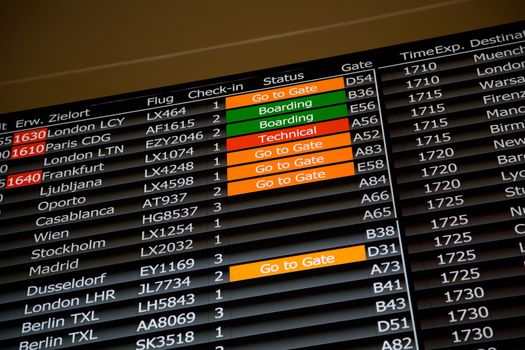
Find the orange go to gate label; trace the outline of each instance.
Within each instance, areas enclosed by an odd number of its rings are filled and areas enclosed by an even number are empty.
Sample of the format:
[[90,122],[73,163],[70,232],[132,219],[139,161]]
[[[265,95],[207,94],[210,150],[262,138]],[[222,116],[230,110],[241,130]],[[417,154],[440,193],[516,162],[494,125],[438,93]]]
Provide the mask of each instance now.
[[311,82],[295,85],[240,95],[232,96],[226,98],[226,109],[234,108],[275,101],[315,94],[337,90],[344,89],[344,79],[341,77]]
[[366,261],[366,252],[365,245],[328,250],[299,255],[244,264],[240,265],[230,266],[229,270],[230,278],[230,282],[238,281],[257,278],[283,274],[301,271],[327,267],[362,261]]
[[287,156],[291,156],[311,152],[325,150],[343,146],[347,146],[351,144],[351,138],[349,133],[342,133],[344,134],[339,134],[292,142],[276,145],[263,147],[259,148],[227,153],[227,166],[235,165],[257,161],[262,161]]
[[228,196],[238,195],[242,194],[274,189],[291,186],[316,182],[355,175],[354,162],[345,163],[310,169],[275,175],[266,176],[257,178],[228,183],[227,187]]
[[353,156],[351,147],[347,147],[331,150],[275,160],[227,168],[227,177],[229,181],[252,177],[267,175],[300,169],[304,169],[352,160]]

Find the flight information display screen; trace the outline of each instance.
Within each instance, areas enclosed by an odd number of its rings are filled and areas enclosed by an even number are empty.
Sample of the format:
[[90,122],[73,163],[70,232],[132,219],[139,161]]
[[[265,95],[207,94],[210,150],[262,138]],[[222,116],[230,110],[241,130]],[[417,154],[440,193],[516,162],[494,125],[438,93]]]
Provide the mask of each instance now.
[[221,350],[258,349],[347,349],[380,350],[437,349],[494,350],[525,350],[525,22],[210,80],[8,114],[0,116],[0,348],[4,350],[89,349],[122,350],[199,349]]

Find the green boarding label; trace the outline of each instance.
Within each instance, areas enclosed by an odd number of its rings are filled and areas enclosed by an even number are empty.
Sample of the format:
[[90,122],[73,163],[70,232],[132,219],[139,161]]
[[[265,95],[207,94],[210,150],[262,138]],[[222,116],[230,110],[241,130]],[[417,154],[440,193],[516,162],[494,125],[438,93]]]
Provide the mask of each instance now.
[[228,123],[246,120],[279,114],[311,109],[334,104],[345,103],[345,92],[341,90],[334,92],[330,92],[322,94],[276,102],[236,109],[226,111],[226,122]]
[[228,137],[236,136],[246,134],[271,130],[276,129],[289,127],[340,118],[346,116],[348,113],[346,104],[332,106],[314,110],[276,116],[275,117],[252,120],[244,122],[226,125],[226,133]]

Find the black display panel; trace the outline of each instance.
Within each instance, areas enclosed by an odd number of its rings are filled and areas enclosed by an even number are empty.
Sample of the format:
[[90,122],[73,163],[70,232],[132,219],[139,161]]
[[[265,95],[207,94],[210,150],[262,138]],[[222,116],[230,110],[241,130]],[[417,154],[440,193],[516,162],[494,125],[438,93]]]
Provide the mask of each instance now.
[[428,349],[503,350],[525,348],[525,219],[525,116],[525,22],[348,55],[199,82],[2,115],[0,119],[0,272],[0,348],[6,350],[80,349],[135,350],[174,349],[350,349],[383,350]]

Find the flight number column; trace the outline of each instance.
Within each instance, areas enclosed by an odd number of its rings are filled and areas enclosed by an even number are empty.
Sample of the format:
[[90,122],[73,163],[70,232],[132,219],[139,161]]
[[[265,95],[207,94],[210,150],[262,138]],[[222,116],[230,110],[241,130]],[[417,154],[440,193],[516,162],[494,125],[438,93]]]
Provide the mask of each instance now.
[[[228,257],[223,247],[228,243],[222,231],[228,226],[223,214],[226,210],[226,198],[224,99],[212,99],[191,103],[166,106],[148,113],[147,117],[150,123],[147,128],[146,151],[144,161],[147,165],[144,171],[144,206],[146,213],[142,214],[141,247],[140,255],[144,262],[140,269],[141,281],[137,295],[142,298],[138,304],[138,313],[142,316],[137,326],[138,337],[134,349],[184,348],[222,340],[226,332],[218,322],[224,320],[229,313],[224,304],[228,298],[228,292],[223,286],[226,282]],[[221,345],[217,343],[211,348],[222,349]]]

